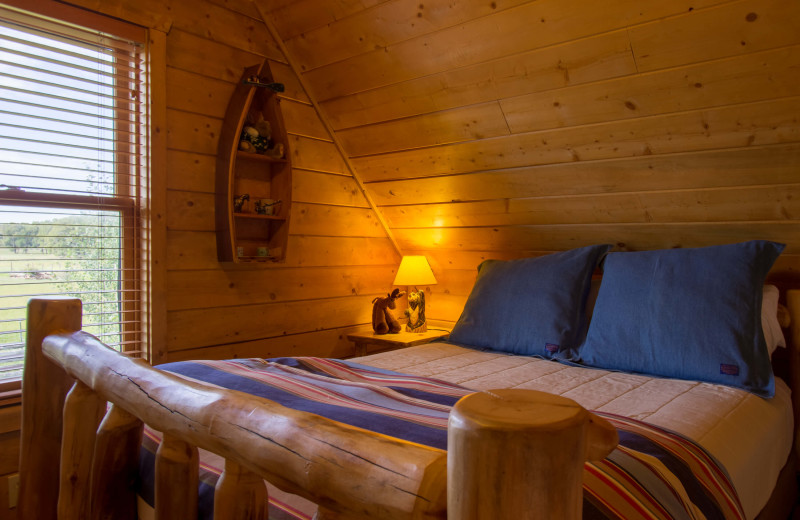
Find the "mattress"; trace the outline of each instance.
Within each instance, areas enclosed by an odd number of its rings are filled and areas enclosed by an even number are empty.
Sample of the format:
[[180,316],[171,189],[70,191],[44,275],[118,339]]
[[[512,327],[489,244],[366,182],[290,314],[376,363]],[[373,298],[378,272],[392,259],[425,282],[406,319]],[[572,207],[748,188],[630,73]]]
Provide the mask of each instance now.
[[353,360],[366,365],[420,376],[435,377],[477,390],[504,388],[534,389],[561,395],[572,399],[588,409],[621,415],[673,430],[694,440],[704,446],[726,469],[737,491],[747,518],[754,519],[768,500],[791,450],[793,437],[793,418],[789,387],[777,378],[775,398],[765,399],[740,389],[713,384],[662,378],[566,365],[557,362],[490,351],[479,351],[444,342],[435,343],[370,355]]

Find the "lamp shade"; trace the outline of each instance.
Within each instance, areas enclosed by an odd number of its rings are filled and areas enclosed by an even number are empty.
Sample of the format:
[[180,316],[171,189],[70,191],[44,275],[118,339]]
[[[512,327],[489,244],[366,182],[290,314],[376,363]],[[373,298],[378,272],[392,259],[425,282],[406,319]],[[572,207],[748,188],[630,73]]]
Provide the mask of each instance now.
[[437,283],[430,266],[425,256],[403,256],[394,281],[394,285],[407,286],[422,286],[433,285]]

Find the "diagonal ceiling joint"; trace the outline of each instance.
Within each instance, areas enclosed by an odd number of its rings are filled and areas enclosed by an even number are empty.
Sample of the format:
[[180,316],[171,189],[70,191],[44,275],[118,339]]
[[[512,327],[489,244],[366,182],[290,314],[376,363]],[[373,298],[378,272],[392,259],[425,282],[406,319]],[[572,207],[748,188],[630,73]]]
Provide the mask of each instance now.
[[349,172],[352,176],[369,206],[375,213],[377,218],[399,256],[404,255],[385,218],[366,189],[364,183],[357,173],[328,119],[320,109],[319,105],[307,86],[299,68],[285,45],[276,28],[259,2],[255,0],[254,4],[265,26],[280,49],[305,92],[318,116],[326,129],[343,160]]

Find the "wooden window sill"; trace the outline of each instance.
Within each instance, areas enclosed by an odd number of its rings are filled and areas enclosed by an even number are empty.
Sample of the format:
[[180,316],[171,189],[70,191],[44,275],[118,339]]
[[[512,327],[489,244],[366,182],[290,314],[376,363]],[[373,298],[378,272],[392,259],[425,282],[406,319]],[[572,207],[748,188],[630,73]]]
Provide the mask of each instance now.
[[21,380],[14,380],[0,383],[0,407],[4,407],[21,403]]

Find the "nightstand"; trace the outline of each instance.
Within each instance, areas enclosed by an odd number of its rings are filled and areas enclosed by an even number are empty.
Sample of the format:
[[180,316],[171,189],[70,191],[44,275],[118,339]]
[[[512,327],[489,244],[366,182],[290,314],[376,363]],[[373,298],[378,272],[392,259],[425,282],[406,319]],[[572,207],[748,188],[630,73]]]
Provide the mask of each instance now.
[[355,356],[362,356],[372,353],[409,347],[427,343],[440,338],[445,338],[450,334],[450,330],[434,330],[430,329],[426,332],[418,333],[402,331],[396,334],[391,334],[377,335],[371,330],[356,332],[348,334],[347,339],[355,343]]

